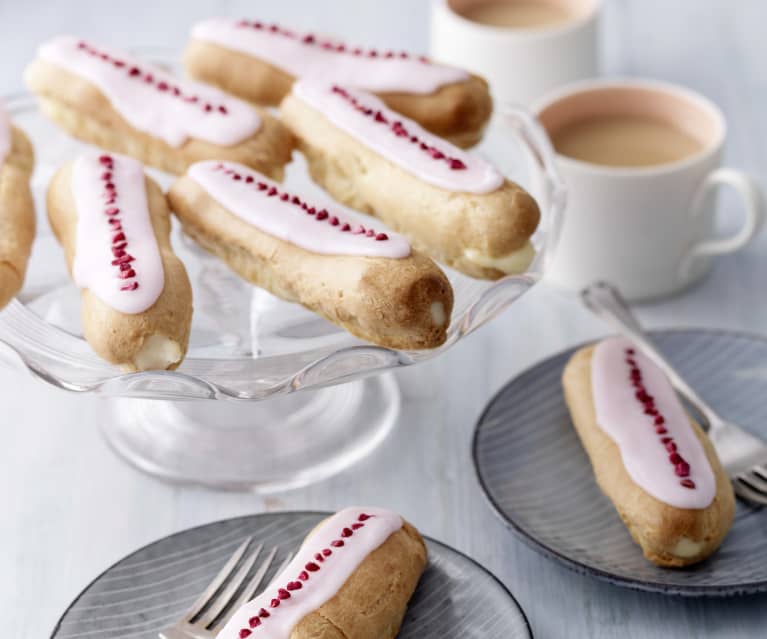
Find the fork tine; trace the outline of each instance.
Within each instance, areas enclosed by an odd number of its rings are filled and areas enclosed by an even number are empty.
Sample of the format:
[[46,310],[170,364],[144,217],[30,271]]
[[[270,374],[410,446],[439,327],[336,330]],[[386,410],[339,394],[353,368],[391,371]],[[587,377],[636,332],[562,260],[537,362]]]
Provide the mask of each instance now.
[[244,590],[241,598],[243,603],[247,602],[255,596],[268,570],[271,566],[278,551],[278,547],[272,548],[272,550]]
[[745,478],[741,475],[739,475],[733,479],[733,486],[737,495],[746,501],[757,505],[767,506],[767,495],[761,494],[750,485],[747,478]]
[[239,547],[212,581],[205,590],[192,605],[184,616],[184,620],[188,622],[198,614],[229,577],[239,562],[252,541],[253,537],[248,537]]
[[196,621],[196,625],[206,628],[212,624],[219,617],[222,612],[232,601],[239,588],[245,581],[263,548],[263,544],[259,544],[243,562],[236,574],[232,577],[226,586],[215,599],[199,620]]
[[272,578],[267,587],[270,586],[276,582],[278,577],[284,572],[292,560],[295,553],[288,553],[285,559],[279,567],[275,572]]
[[288,553],[285,559],[276,572],[273,581],[283,573],[293,559],[293,553]]
[[278,547],[274,547],[259,567],[249,582],[243,589],[240,595],[229,610],[226,616],[222,618],[216,625],[217,626],[227,623],[237,610],[254,597],[264,577],[268,571],[278,551]]
[[767,465],[763,464],[753,466],[751,470],[755,473],[761,478],[767,481]]
[[767,498],[767,481],[754,472],[755,468],[751,468],[750,470],[740,474],[751,484],[751,486],[760,492],[764,493]]
[[[251,580],[244,589],[236,601],[227,612],[226,616],[220,619],[216,626],[227,623],[239,608],[249,601],[254,598],[264,577],[268,571],[278,551],[278,547],[274,547],[258,569]],[[286,558],[277,570],[270,584],[275,582],[277,578],[282,574],[289,564],[293,557],[293,553],[289,553]]]

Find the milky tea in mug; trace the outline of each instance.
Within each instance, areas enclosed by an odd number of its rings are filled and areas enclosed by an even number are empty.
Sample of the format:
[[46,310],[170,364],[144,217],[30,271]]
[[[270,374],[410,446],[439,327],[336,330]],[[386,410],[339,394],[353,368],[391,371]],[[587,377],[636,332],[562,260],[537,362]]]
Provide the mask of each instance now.
[[484,25],[505,28],[537,28],[561,24],[565,23],[575,18],[575,12],[565,4],[544,0],[477,0],[473,2],[461,3],[455,3],[455,8],[458,13],[467,19]]
[[[648,80],[589,80],[565,87],[542,99],[534,108],[557,153],[556,160],[569,194],[560,237],[547,276],[548,280],[576,291],[598,280],[611,281],[631,300],[648,299],[676,293],[703,276],[710,266],[711,256],[740,250],[756,233],[764,214],[760,189],[750,177],[736,170],[720,168],[726,132],[724,117],[718,108],[707,99],[683,88]],[[741,228],[733,237],[719,238],[715,233],[716,190],[723,184],[735,189],[743,200],[746,216]]]
[[552,143],[558,154],[584,162],[606,166],[621,167],[646,167],[677,162],[700,153],[704,147],[700,141],[677,126],[652,117],[641,115],[619,114],[599,118],[587,119],[564,126],[552,134]]

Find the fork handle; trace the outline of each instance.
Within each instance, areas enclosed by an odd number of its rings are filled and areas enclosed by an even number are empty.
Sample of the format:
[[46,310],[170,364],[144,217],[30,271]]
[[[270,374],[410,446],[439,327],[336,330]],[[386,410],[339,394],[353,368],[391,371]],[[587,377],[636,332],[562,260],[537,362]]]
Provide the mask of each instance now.
[[589,310],[607,322],[610,326],[629,339],[664,372],[678,392],[684,396],[708,421],[709,428],[713,429],[722,421],[719,416],[677,372],[646,334],[617,289],[605,282],[597,282],[583,289],[581,293],[582,300]]

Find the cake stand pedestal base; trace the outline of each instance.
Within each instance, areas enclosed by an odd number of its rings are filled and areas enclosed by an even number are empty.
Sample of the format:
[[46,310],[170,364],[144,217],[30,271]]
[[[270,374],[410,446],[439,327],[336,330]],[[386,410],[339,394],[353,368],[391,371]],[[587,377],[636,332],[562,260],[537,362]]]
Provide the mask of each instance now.
[[339,472],[364,457],[383,441],[394,425],[400,406],[399,390],[392,374],[387,374],[313,391],[298,392],[261,401],[173,401],[130,399],[111,399],[111,418],[103,423],[103,433],[111,447],[121,456],[140,470],[167,481],[200,485],[217,489],[270,493],[311,484]]

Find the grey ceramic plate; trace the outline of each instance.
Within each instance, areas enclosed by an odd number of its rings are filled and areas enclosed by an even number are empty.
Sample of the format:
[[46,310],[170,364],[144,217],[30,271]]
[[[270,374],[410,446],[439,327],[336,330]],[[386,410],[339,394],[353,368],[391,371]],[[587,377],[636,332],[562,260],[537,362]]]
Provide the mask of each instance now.
[[[475,429],[474,462],[483,489],[497,513],[526,542],[545,555],[558,560],[577,571],[621,585],[644,590],[684,595],[727,595],[767,591],[767,509],[753,509],[739,502],[734,526],[717,554],[702,563],[686,569],[661,569],[646,561],[622,524],[608,499],[604,497],[594,482],[591,466],[572,426],[562,395],[560,375],[574,349],[549,358],[508,383],[489,404]],[[654,332],[655,340],[687,380],[726,417],[767,439],[767,341],[753,336],[703,330]]]
[[[285,553],[296,548],[308,531],[327,515],[321,513],[291,512],[256,515],[223,521],[188,530],[162,539],[132,554],[110,568],[86,588],[63,615],[52,635],[57,639],[71,639],[83,637],[90,639],[156,639],[158,630],[178,619],[204,589],[245,537],[252,535],[267,546],[280,545],[280,551],[273,565],[279,566]],[[506,588],[494,577],[468,557],[438,542],[427,539],[430,562],[411,603],[399,639],[529,639],[532,634],[523,612]]]

